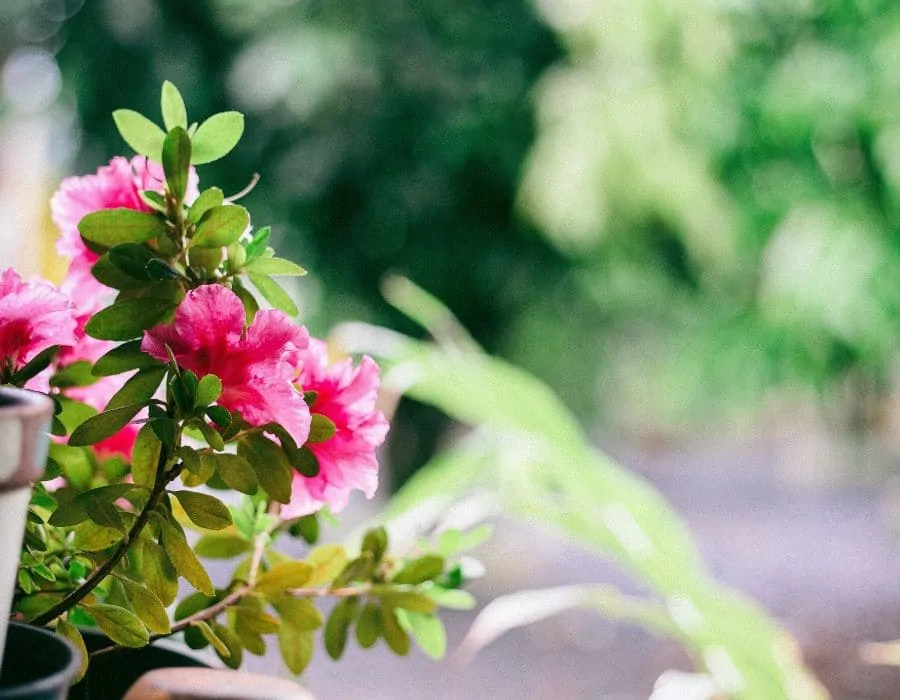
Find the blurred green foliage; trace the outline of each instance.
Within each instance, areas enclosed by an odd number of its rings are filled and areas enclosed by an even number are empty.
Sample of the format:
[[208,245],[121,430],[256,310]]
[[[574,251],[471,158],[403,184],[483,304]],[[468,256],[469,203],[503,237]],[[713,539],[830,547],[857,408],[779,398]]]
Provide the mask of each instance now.
[[[871,427],[893,386],[900,308],[900,262],[895,227],[900,181],[900,88],[892,60],[900,41],[900,12],[887,0],[796,0],[722,4],[669,0],[506,0],[331,2],[309,0],[14,0],[2,8],[3,49],[36,44],[55,54],[64,78],[60,101],[78,110],[82,138],[73,171],[84,171],[124,149],[107,114],[121,106],[154,113],[157,84],[168,78],[180,85],[194,114],[236,108],[248,114],[247,138],[227,161],[200,172],[238,192],[255,171],[266,175],[247,201],[274,229],[277,244],[313,274],[297,286],[304,320],[320,335],[335,322],[355,317],[417,333],[380,298],[379,282],[387,272],[400,272],[444,300],[485,347],[531,370],[555,388],[580,417],[613,426],[670,428],[753,408],[772,387],[811,387],[842,423]],[[402,405],[391,457],[402,475],[430,454],[442,418],[434,411]]]

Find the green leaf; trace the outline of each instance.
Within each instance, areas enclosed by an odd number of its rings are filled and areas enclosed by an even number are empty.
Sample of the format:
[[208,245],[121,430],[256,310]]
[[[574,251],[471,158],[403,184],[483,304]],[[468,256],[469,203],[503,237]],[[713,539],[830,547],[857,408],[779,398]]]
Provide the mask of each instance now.
[[167,612],[158,597],[149,589],[126,577],[118,575],[118,579],[123,586],[127,595],[130,600],[135,613],[151,632],[159,634],[170,634],[171,626]]
[[193,592],[181,600],[176,607],[173,616],[176,621],[183,620],[213,605],[218,600],[213,596],[208,596],[198,592]]
[[194,548],[196,555],[212,559],[230,559],[252,550],[251,543],[241,536],[225,534],[223,535],[205,535],[199,539]]
[[53,345],[43,350],[10,377],[10,384],[21,387],[29,380],[41,372],[49,366],[56,356],[60,348],[60,345]]
[[152,429],[162,443],[171,449],[175,447],[176,434],[177,430],[174,420],[167,418],[154,418],[147,423]]
[[75,535],[74,542],[76,549],[90,552],[101,551],[119,542],[123,539],[123,535],[121,531],[100,526],[91,521],[86,521],[78,524],[73,530]]
[[158,259],[145,245],[136,243],[121,243],[112,247],[106,255],[111,265],[121,272],[137,280],[149,281],[153,279],[146,268],[152,260]]
[[79,232],[86,241],[107,248],[126,243],[142,244],[163,235],[166,230],[164,220],[155,215],[128,208],[100,209],[88,214],[81,219],[78,225]]
[[221,479],[230,487],[245,494],[254,494],[258,488],[258,482],[254,470],[246,460],[238,455],[232,454],[214,454],[206,453],[201,456],[201,461],[213,465]]
[[280,258],[268,258],[260,257],[249,261],[245,264],[244,269],[248,274],[300,276],[307,274],[306,270],[298,265],[288,260]]
[[216,401],[220,396],[223,388],[221,380],[215,374],[208,374],[203,377],[199,381],[195,395],[195,407],[204,407]]
[[340,659],[345,649],[350,627],[355,621],[359,600],[355,597],[342,599],[334,606],[325,625],[324,636],[325,649],[329,656],[336,661]]
[[331,438],[336,433],[336,426],[331,420],[322,414],[317,413],[313,413],[312,416],[310,432],[308,439],[308,443],[319,443],[324,442]]
[[437,604],[434,600],[412,588],[403,588],[387,585],[374,585],[371,590],[371,595],[380,598],[384,604],[396,608],[400,608],[416,612],[431,613],[437,609]]
[[84,605],[85,610],[93,617],[102,631],[113,641],[120,645],[128,647],[143,647],[149,643],[149,635],[147,630],[140,620],[135,614],[124,608],[106,604]]
[[63,389],[67,388],[88,386],[96,382],[99,378],[92,373],[92,364],[88,361],[77,361],[56,372],[50,379],[50,385],[54,387]]
[[137,153],[157,162],[161,161],[161,155],[165,134],[161,128],[136,111],[125,109],[120,109],[113,112],[113,118],[120,133],[127,144]]
[[404,629],[410,633],[424,653],[434,660],[442,660],[446,654],[447,644],[446,629],[438,616],[402,610],[397,612],[398,619]]
[[65,502],[61,502],[51,515],[48,521],[49,524],[58,527],[69,527],[74,526],[89,519],[89,515],[82,505],[74,498]]
[[324,618],[321,612],[309,598],[296,597],[288,594],[278,596],[272,596],[270,602],[284,622],[301,630],[312,631],[319,629],[324,623]]
[[161,450],[161,443],[150,424],[144,424],[140,429],[136,437],[132,450],[132,477],[136,484],[147,487],[152,487],[155,482]]
[[143,406],[142,404],[134,404],[99,413],[87,419],[79,425],[72,433],[68,443],[71,447],[92,445],[115,434],[131,421],[131,420]]
[[266,226],[256,231],[251,240],[246,247],[246,260],[251,261],[261,256],[266,251],[271,231],[270,227]]
[[296,675],[300,674],[308,667],[313,655],[315,638],[313,632],[282,624],[277,631],[277,635],[280,652],[288,669]]
[[373,561],[376,565],[381,561],[388,547],[388,535],[384,528],[379,526],[368,531],[364,536],[361,547],[361,551],[368,552],[372,555]]
[[362,648],[368,649],[374,646],[382,632],[382,616],[381,607],[370,600],[363,608],[357,621],[356,628],[356,637],[358,642]]
[[191,142],[185,129],[180,126],[175,126],[167,133],[162,150],[162,162],[169,191],[176,199],[176,203],[180,206],[185,196],[187,187],[191,155]]
[[217,187],[210,187],[199,194],[197,198],[190,207],[186,219],[187,224],[195,224],[209,210],[222,206],[224,199],[223,191]]
[[84,640],[78,628],[62,617],[57,620],[56,633],[73,644],[77,650],[79,656],[80,662],[79,670],[71,683],[76,683],[82,679],[87,671],[89,658]]
[[107,411],[137,404],[144,404],[153,397],[166,375],[167,367],[163,366],[153,366],[139,371],[126,382],[118,392],[112,396],[106,408]]
[[197,165],[211,162],[223,157],[233,149],[239,141],[243,133],[244,125],[244,117],[240,112],[229,111],[213,115],[203,122],[198,128],[192,139],[193,147],[192,162]]
[[120,300],[102,310],[92,317],[85,326],[85,332],[95,338],[107,340],[130,340],[139,336],[146,330],[161,322],[177,305],[168,299],[148,297]]
[[229,668],[234,670],[239,668],[242,662],[243,654],[243,649],[241,645],[240,640],[232,630],[212,620],[208,623],[215,634],[224,644],[227,650],[224,654],[216,647],[217,654],[224,664]]
[[230,427],[232,418],[231,414],[228,410],[221,406],[214,405],[206,408],[204,412],[205,414],[215,425],[224,430],[228,429]]
[[242,646],[249,652],[258,656],[264,656],[267,652],[267,646],[265,641],[260,634],[246,628],[242,623],[240,618],[236,618],[233,629],[239,640]]
[[255,590],[267,598],[271,598],[286,593],[289,589],[303,587],[309,580],[314,570],[312,566],[305,562],[295,561],[289,561],[277,564],[258,578]]
[[114,505],[108,501],[98,497],[92,493],[88,493],[79,495],[76,499],[93,522],[103,527],[120,531],[124,534],[127,530],[123,521],[119,514],[119,509]]
[[360,556],[349,562],[335,579],[331,582],[331,589],[340,588],[347,585],[353,581],[367,581],[371,576],[374,569],[374,560],[371,552],[362,552]]
[[290,465],[282,449],[259,433],[252,433],[242,439],[238,444],[237,453],[249,463],[254,470],[261,486],[272,499],[284,504],[289,503],[291,497],[292,473]]
[[471,610],[475,608],[477,603],[476,599],[472,594],[467,591],[456,589],[447,589],[436,586],[428,588],[424,591],[425,595],[432,599],[441,607],[457,610]]
[[313,572],[306,586],[315,587],[330,583],[344,570],[348,562],[346,551],[342,545],[336,544],[327,544],[314,548],[305,561],[313,567]]
[[147,586],[160,600],[163,605],[167,606],[173,604],[178,592],[178,578],[177,573],[169,557],[163,548],[146,538],[143,542],[143,550],[141,559],[143,579]]
[[157,360],[140,350],[141,340],[133,340],[115,347],[97,360],[92,369],[92,373],[97,376],[107,376],[114,375],[137,369],[142,369],[154,366],[163,366]]
[[163,83],[161,95],[161,109],[164,125],[167,131],[170,131],[177,126],[186,131],[188,125],[185,104],[181,95],[176,86],[167,80]]
[[407,563],[396,576],[392,579],[393,583],[400,584],[418,584],[434,579],[442,573],[445,563],[444,558],[436,555],[430,554],[419,558]]
[[390,649],[396,654],[400,656],[405,656],[409,653],[410,647],[410,640],[408,634],[401,626],[397,618],[396,611],[388,605],[382,607],[382,634]]
[[202,621],[197,621],[190,625],[200,631],[204,638],[212,645],[214,649],[221,658],[229,656],[230,652],[226,644],[213,630],[209,623]]
[[175,491],[170,493],[176,497],[191,521],[200,527],[211,530],[221,530],[232,524],[231,514],[226,506],[215,497],[202,493],[190,491]]
[[260,634],[270,634],[276,632],[279,627],[279,623],[278,619],[258,608],[244,605],[237,605],[229,609],[235,613],[236,619],[240,621],[247,629]]
[[293,317],[298,315],[299,311],[295,303],[279,284],[266,275],[254,274],[249,274],[248,277],[264,298],[274,307]]
[[242,206],[231,204],[210,208],[202,217],[196,226],[196,231],[189,245],[204,248],[220,248],[228,245],[239,239],[250,223],[249,213]]
[[159,519],[162,544],[177,572],[199,591],[207,595],[214,595],[215,589],[207,572],[181,533],[166,520]]

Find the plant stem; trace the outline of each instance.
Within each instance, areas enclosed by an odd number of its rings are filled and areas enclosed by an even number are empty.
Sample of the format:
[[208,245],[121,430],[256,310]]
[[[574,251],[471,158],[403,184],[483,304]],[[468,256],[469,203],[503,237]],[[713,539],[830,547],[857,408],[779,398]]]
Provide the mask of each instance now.
[[109,558],[99,567],[93,571],[84,583],[56,604],[30,621],[34,625],[46,625],[76,605],[94,589],[102,580],[108,576],[125,555],[149,521],[150,515],[160,502],[168,484],[176,478],[183,468],[181,465],[166,472],[165,467],[168,462],[165,450],[161,450],[157,466],[157,473],[153,489],[147,502],[129,531]]

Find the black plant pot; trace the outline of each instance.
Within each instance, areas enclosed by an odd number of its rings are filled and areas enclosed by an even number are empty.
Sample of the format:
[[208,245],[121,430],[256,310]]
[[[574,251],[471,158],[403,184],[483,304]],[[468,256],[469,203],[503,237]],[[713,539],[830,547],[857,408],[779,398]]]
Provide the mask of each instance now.
[[7,632],[6,646],[0,670],[0,700],[65,700],[71,682],[81,665],[77,650],[67,641],[45,629],[21,624],[10,623]]
[[[208,667],[209,665],[192,656],[158,644],[153,644],[145,647],[136,649],[118,648],[112,651],[92,656],[86,676],[78,683],[71,687],[67,700],[121,700],[129,688],[146,672],[160,668],[175,667]],[[81,630],[89,653],[111,646],[110,640],[101,633],[93,630]],[[0,700],[5,700],[1,694]]]

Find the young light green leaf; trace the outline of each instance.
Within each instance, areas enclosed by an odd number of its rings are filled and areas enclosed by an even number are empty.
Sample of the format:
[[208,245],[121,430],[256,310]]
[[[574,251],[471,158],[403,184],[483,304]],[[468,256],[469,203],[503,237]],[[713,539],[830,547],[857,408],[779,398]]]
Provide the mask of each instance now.
[[196,231],[191,241],[191,245],[203,248],[220,248],[226,246],[239,239],[250,223],[249,213],[242,206],[231,204],[211,208],[205,213],[196,226]]
[[86,521],[78,524],[73,531],[75,535],[74,542],[76,549],[83,551],[95,552],[103,550],[112,545],[117,543],[123,539],[123,535],[121,531],[100,526],[91,521]]
[[247,273],[266,275],[277,275],[300,276],[307,274],[306,270],[298,265],[288,260],[280,258],[266,258],[260,257],[249,261],[245,264],[244,269]]
[[141,244],[165,234],[165,222],[155,215],[127,208],[100,209],[88,214],[81,219],[78,225],[79,232],[86,241],[106,248],[125,243]]
[[429,554],[408,562],[392,580],[395,584],[417,584],[431,580],[440,575],[444,567],[444,561],[443,557]]
[[314,649],[314,632],[299,629],[290,625],[281,624],[277,632],[280,652],[288,669],[297,676],[306,669],[312,658]]
[[80,665],[79,670],[72,682],[76,683],[82,679],[87,671],[89,658],[85,643],[81,633],[78,628],[69,622],[63,617],[58,619],[56,627],[56,633],[66,639],[74,645],[77,650],[80,661]]
[[106,411],[136,404],[145,404],[155,393],[165,377],[167,370],[165,366],[159,365],[140,370],[126,382],[118,392],[112,396],[106,407]]
[[379,584],[372,587],[370,595],[380,598],[385,605],[421,613],[433,613],[437,608],[437,602],[412,588],[383,585]]
[[166,136],[162,150],[162,162],[168,190],[175,198],[179,207],[184,199],[188,183],[191,149],[191,142],[184,128],[180,126],[174,126]]
[[270,601],[284,623],[302,630],[313,631],[319,629],[324,623],[324,617],[320,611],[309,598],[302,598],[286,594],[278,596],[273,596]]
[[205,535],[198,540],[195,546],[195,553],[199,556],[212,559],[230,559],[245,553],[252,549],[250,542],[241,536],[224,534],[222,535]]
[[92,372],[95,376],[109,376],[137,369],[161,365],[156,359],[140,350],[141,340],[134,340],[122,344],[115,347],[104,355],[93,365]]
[[231,514],[226,506],[215,497],[202,493],[191,491],[175,491],[170,493],[176,497],[191,521],[200,527],[211,530],[221,530],[232,524]]
[[92,364],[88,361],[77,361],[56,372],[50,379],[50,385],[54,387],[63,389],[75,387],[88,386],[96,382],[99,378],[92,373]]
[[167,80],[163,83],[161,95],[161,109],[165,130],[170,131],[177,126],[185,130],[188,126],[185,104],[180,92],[174,84]]
[[216,401],[222,393],[222,382],[215,374],[208,374],[200,379],[195,394],[195,407],[204,407]]
[[250,261],[263,255],[267,248],[271,231],[270,227],[267,226],[255,231],[251,240],[246,247],[246,260]]
[[148,539],[144,539],[141,559],[143,579],[147,586],[160,600],[163,605],[167,606],[172,604],[177,596],[178,588],[178,575],[169,557],[162,547]]
[[120,300],[99,312],[90,319],[85,326],[85,332],[92,337],[105,340],[130,340],[139,336],[145,331],[163,320],[176,306],[170,299],[148,297]]
[[160,518],[159,522],[161,534],[162,544],[177,572],[199,591],[207,595],[214,595],[215,589],[207,572],[181,533],[167,521]]
[[166,133],[157,125],[136,111],[125,109],[120,109],[113,112],[113,118],[118,129],[125,142],[137,153],[157,162],[161,160],[162,148]]
[[139,404],[134,404],[99,413],[85,420],[71,434],[68,444],[73,447],[92,445],[115,434],[131,421],[131,420],[143,406]]
[[344,570],[348,562],[346,551],[342,545],[336,544],[326,544],[313,549],[305,561],[313,567],[313,572],[306,585],[310,587],[317,587],[329,583]]
[[84,605],[85,610],[92,616],[102,631],[113,641],[123,646],[130,647],[143,647],[149,643],[149,634],[145,626],[135,614],[124,608],[106,604]]
[[254,274],[247,274],[250,280],[265,299],[277,309],[281,310],[289,316],[297,316],[299,311],[295,303],[279,284],[266,275]]
[[127,595],[131,602],[135,613],[151,632],[159,634],[168,634],[171,630],[171,626],[167,612],[159,599],[151,590],[124,576],[116,576],[123,586]]
[[260,434],[256,433],[247,436],[238,443],[237,453],[247,461],[254,469],[259,482],[262,487],[270,497],[279,502],[285,504],[289,503],[291,497],[292,477],[292,470],[282,449]]
[[293,561],[279,563],[258,578],[255,589],[261,594],[269,598],[283,594],[290,589],[304,586],[309,580],[313,572],[313,567],[305,562]]
[[244,117],[240,112],[229,111],[216,114],[210,117],[199,126],[192,139],[193,147],[192,162],[197,165],[212,162],[224,156],[234,148],[242,136],[244,127]]
[[161,442],[149,424],[144,424],[140,429],[136,437],[132,450],[132,476],[135,483],[150,488],[155,483],[161,449]]
[[258,488],[258,482],[254,470],[248,462],[237,454],[222,454],[208,453],[201,456],[201,461],[212,464],[223,481],[232,488],[246,494],[254,494]]
[[471,610],[475,608],[477,603],[476,599],[472,594],[467,591],[459,589],[447,589],[436,586],[432,586],[424,591],[426,595],[437,603],[440,607],[457,610]]
[[188,224],[195,224],[208,211],[214,208],[222,206],[224,201],[224,195],[222,190],[217,187],[211,187],[200,193],[200,194],[190,207],[187,216],[186,220]]
[[447,642],[446,630],[440,618],[435,615],[419,613],[405,610],[397,610],[396,614],[401,625],[415,640],[424,653],[434,660],[442,660],[446,654]]
[[213,647],[220,657],[227,657],[231,653],[223,640],[219,638],[210,625],[204,621],[193,622],[191,626],[199,630],[203,636]]
[[238,605],[230,608],[234,613],[236,617],[247,629],[260,634],[270,634],[276,632],[279,626],[278,619],[258,608],[245,605]]

